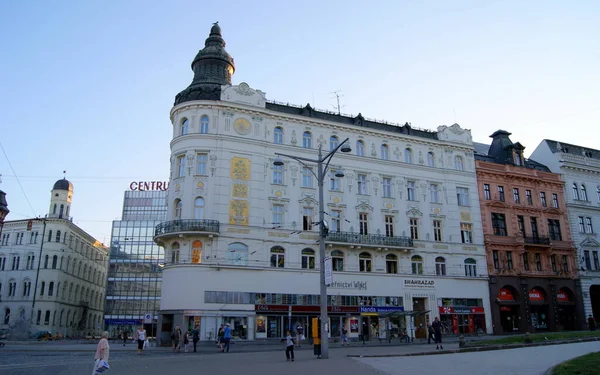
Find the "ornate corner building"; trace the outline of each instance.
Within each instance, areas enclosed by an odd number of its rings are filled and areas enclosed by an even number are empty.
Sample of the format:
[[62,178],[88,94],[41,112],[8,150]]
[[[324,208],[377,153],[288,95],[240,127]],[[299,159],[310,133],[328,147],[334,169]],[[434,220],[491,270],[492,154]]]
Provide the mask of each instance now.
[[471,133],[456,124],[428,130],[370,120],[361,115],[351,116],[266,100],[266,94],[243,83],[233,86],[234,60],[226,51],[220,27],[214,24],[203,48],[192,62],[194,78],[190,86],[178,94],[170,114],[173,136],[171,143],[171,166],[167,203],[167,220],[156,227],[153,239],[165,250],[158,340],[168,341],[172,327],[200,328],[201,340],[213,340],[220,324],[231,323],[235,338],[251,340],[282,337],[290,324],[302,323],[306,328],[319,313],[319,239],[318,184],[315,165],[291,160],[275,166],[276,153],[292,154],[302,158],[315,158],[319,148],[330,151],[347,138],[353,152],[334,156],[324,181],[326,218],[329,228],[325,249],[332,260],[333,282],[328,288],[329,324],[331,337],[339,336],[344,326],[351,337],[382,338],[405,330],[412,336],[425,338],[427,323],[439,315],[448,334],[491,332],[491,321],[487,272]]
[[571,236],[564,192],[564,184],[559,175],[550,171],[547,166],[523,157],[524,145],[510,141],[510,132],[499,130],[490,136],[492,140],[491,145],[476,144],[476,169],[488,269],[490,280],[490,292],[494,333],[549,331],[580,329],[584,321],[578,285],[578,265],[575,248]]
[[102,244],[72,222],[71,207],[73,192],[73,184],[64,178],[55,183],[51,192],[50,207],[46,217],[9,221],[4,222],[0,245],[0,328],[9,328],[21,323],[29,326],[30,332],[45,331],[64,336],[78,336],[101,333],[103,326],[104,295],[107,269],[108,249]]

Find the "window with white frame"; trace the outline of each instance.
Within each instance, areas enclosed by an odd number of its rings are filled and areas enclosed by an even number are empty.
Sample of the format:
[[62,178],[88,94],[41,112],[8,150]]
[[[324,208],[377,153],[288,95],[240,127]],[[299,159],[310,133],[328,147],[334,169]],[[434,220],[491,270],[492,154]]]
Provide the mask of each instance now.
[[435,167],[435,157],[433,153],[434,152],[428,152],[427,157],[427,165],[430,167]]
[[270,251],[271,255],[270,260],[271,267],[280,268],[284,268],[285,266],[285,249],[279,246],[273,246]]
[[386,273],[391,274],[397,274],[398,272],[398,257],[394,254],[387,254],[386,257]]
[[387,145],[386,144],[382,144],[381,147],[381,159],[384,160],[389,160],[389,149]]
[[519,204],[520,202],[520,196],[519,189],[517,188],[513,188],[513,195],[514,203]]
[[547,203],[546,194],[545,192],[540,192],[540,202],[543,207],[547,207]]
[[582,183],[581,186],[581,200],[586,201],[588,200],[587,196],[587,192],[585,184]]
[[385,223],[386,237],[393,237],[394,235],[394,219],[393,215],[385,215]]
[[171,246],[171,263],[179,263],[180,257],[180,245],[178,242],[174,242]]
[[313,173],[311,169],[311,168],[304,166],[302,169],[302,184],[301,186],[305,188],[313,188]]
[[440,203],[439,194],[439,185],[437,184],[430,184],[430,188],[431,202],[434,203]]
[[362,212],[364,213],[359,213],[359,233],[362,235],[367,235],[368,233],[368,213],[366,213]]
[[463,158],[459,156],[456,156],[454,160],[455,162],[455,169],[460,171],[464,171],[464,165]]
[[358,140],[356,143],[356,155],[359,156],[365,156],[365,146],[363,141],[362,140]]
[[274,165],[273,168],[273,184],[277,184],[279,185],[283,184],[283,165]]
[[418,218],[411,218],[409,219],[410,229],[411,239],[416,240],[420,239],[419,238],[419,230],[418,226],[419,222]]
[[579,192],[578,187],[576,182],[574,182],[572,186],[573,198],[575,200],[579,200]]
[[278,225],[279,226],[283,224],[283,210],[284,206],[281,204],[273,204],[272,210],[273,216],[273,220],[272,224],[274,225]]
[[484,196],[486,200],[491,200],[491,196],[490,185],[488,184],[484,184]]
[[187,135],[189,130],[189,122],[187,118],[183,118],[180,124],[180,134],[178,135]]
[[314,214],[313,208],[311,207],[303,207],[303,230],[307,231],[311,231],[312,229],[313,223],[312,219]]
[[592,222],[592,218],[591,217],[587,217],[585,218],[586,226],[586,233],[590,233],[590,234],[594,233],[593,230]]
[[312,135],[309,131],[303,133],[303,148],[312,148]]
[[411,201],[415,201],[416,200],[415,181],[407,181],[407,200]]
[[442,240],[442,224],[441,220],[433,220],[433,227],[434,237],[434,241],[439,242],[443,241]]
[[411,264],[412,274],[421,275],[423,274],[423,259],[421,256],[415,255],[411,257]]
[[339,250],[335,250],[331,252],[332,261],[332,265],[333,271],[337,271],[339,272],[344,271],[344,253]]
[[558,195],[555,193],[552,194],[553,207],[555,208],[559,208]]
[[468,206],[470,205],[469,196],[469,188],[457,187],[457,201],[459,206]]
[[209,122],[209,118],[207,115],[203,115],[201,118],[200,123],[200,133],[205,134],[209,133],[208,132]]
[[280,127],[275,127],[274,132],[274,143],[277,144],[283,144],[283,129]]
[[526,190],[526,196],[527,204],[529,205],[533,205],[532,196],[531,190]]
[[462,243],[471,243],[473,242],[472,237],[472,224],[470,223],[462,223],[460,224],[461,232],[461,237]]
[[446,274],[446,263],[445,258],[441,257],[436,257],[435,262],[436,275],[439,276],[445,276]]
[[330,231],[333,232],[340,232],[341,230],[341,218],[342,214],[341,211],[337,210],[332,210],[330,216],[331,216]]
[[194,202],[194,219],[199,220],[203,219],[204,217],[204,199],[201,197],[197,197]]
[[301,253],[301,265],[303,269],[315,269],[315,251],[307,248],[308,249],[303,249]]
[[578,217],[579,231],[581,233],[585,233],[585,223],[583,215]]
[[404,151],[404,162],[407,163],[412,163],[412,151],[410,148],[406,148]]
[[177,170],[178,172],[177,177],[183,177],[185,174],[185,155],[180,155],[176,157],[177,163]]
[[392,196],[392,179],[389,177],[383,177],[382,180],[382,193],[384,198],[391,198]]
[[362,272],[371,272],[372,264],[372,255],[367,252],[361,252],[359,255],[359,271]]
[[206,153],[197,153],[196,161],[197,163],[196,174],[199,175],[207,175],[207,168],[208,154]]
[[330,179],[329,190],[332,191],[341,191],[341,182],[340,177],[335,177],[336,171],[334,170],[330,170],[329,175],[330,173]]
[[330,151],[333,151],[339,144],[339,140],[337,136],[331,136],[330,139]]
[[600,203],[600,186],[598,186],[597,189],[597,202]]
[[175,214],[175,218],[177,219],[181,219],[182,215],[182,202],[180,199],[176,199],[175,202],[174,208]]
[[475,260],[471,258],[467,258],[464,262],[465,272],[465,276],[470,277],[477,277],[476,262]]
[[367,194],[367,175],[365,174],[358,174],[357,176],[358,190],[358,194],[365,195]]

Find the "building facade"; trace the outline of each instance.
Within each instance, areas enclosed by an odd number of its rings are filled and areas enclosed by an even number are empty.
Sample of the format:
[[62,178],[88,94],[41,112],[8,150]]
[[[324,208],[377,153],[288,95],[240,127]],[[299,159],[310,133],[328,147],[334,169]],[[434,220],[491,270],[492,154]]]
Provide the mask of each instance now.
[[10,221],[5,221],[0,244],[0,301],[1,315],[0,328],[24,327],[32,332],[46,330],[65,337],[98,334],[102,331],[102,321],[108,252],[106,247],[71,221],[70,212],[73,194],[73,185],[64,178],[55,183],[51,192],[50,209],[45,218],[38,218]]
[[524,147],[519,143],[512,143],[509,132],[500,130],[491,135],[492,145],[476,144],[476,168],[490,285],[490,292],[494,333],[548,331],[580,329],[583,319],[580,296],[577,291],[578,263],[569,225],[564,193],[564,184],[559,175],[551,172],[547,167],[523,156]]
[[139,186],[144,187],[143,183],[135,183],[131,185],[134,190],[125,192],[124,197],[122,219],[113,221],[112,230],[104,322],[111,337],[119,337],[125,330],[130,338],[142,323],[150,337],[154,336],[157,330],[157,314],[160,308],[162,269],[165,251],[153,242],[154,229],[158,224],[166,220],[166,182],[163,190],[140,190]]
[[190,86],[178,95],[170,114],[173,130],[167,220],[156,227],[154,240],[166,250],[159,323],[162,341],[167,341],[174,324],[189,329],[199,326],[202,340],[213,340],[220,324],[231,323],[235,339],[281,338],[288,327],[301,323],[308,328],[310,319],[319,315],[318,190],[316,166],[287,159],[282,166],[273,165],[279,153],[314,159],[320,147],[327,154],[347,138],[353,152],[335,154],[324,179],[326,220],[330,228],[326,241],[327,255],[332,257],[333,283],[328,288],[330,336],[339,336],[343,325],[351,337],[382,338],[404,329],[414,337],[425,337],[427,323],[440,315],[447,334],[491,331],[488,285],[471,134],[456,124],[429,131],[368,120],[361,115],[351,117],[313,109],[268,101],[264,93],[245,84],[232,85],[231,78],[235,68],[232,58],[227,54],[219,25],[213,26],[204,47],[193,61],[194,80]]
[[593,315],[597,321],[600,317],[600,241],[597,236],[597,230],[600,226],[600,151],[593,149],[550,140],[543,140],[533,153],[532,157],[547,165],[555,173],[560,174],[565,184],[565,190],[566,202],[573,239],[578,251],[578,263],[581,294],[586,316]]

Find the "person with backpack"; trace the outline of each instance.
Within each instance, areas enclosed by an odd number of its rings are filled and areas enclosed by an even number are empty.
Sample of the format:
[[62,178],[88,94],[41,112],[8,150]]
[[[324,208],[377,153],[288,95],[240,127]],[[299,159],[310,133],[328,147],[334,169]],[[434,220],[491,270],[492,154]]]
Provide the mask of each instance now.
[[199,340],[199,330],[197,326],[192,333],[193,351],[194,353],[197,352],[197,344]]

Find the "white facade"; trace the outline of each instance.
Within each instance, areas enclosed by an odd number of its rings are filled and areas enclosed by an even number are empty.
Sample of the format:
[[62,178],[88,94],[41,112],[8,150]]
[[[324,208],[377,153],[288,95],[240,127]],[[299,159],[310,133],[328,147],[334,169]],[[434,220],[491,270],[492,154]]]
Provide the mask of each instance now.
[[597,232],[600,227],[600,151],[570,144],[548,140],[543,140],[530,157],[547,165],[552,172],[561,174],[562,178],[565,183],[567,207],[573,240],[578,249],[579,271],[581,292],[586,317],[592,314],[598,319],[600,312],[600,244]]
[[5,329],[23,324],[30,332],[45,331],[64,336],[72,336],[102,333],[103,323],[104,295],[108,255],[107,248],[77,226],[73,224],[68,215],[73,192],[71,184],[65,180],[59,180],[52,191],[50,210],[45,219],[26,219],[5,222],[2,232],[0,247],[0,328]]

